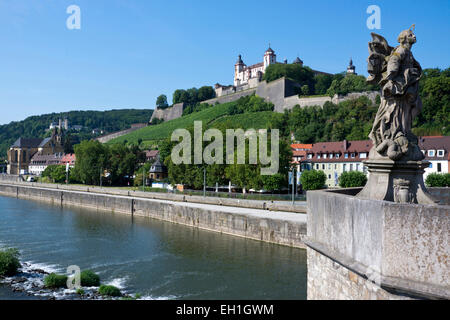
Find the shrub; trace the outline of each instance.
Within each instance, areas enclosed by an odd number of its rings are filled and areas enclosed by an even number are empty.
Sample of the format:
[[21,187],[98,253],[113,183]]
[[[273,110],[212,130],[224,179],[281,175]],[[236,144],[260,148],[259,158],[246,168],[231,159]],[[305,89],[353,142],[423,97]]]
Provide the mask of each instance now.
[[104,296],[118,297],[122,295],[120,290],[116,287],[111,285],[101,285],[99,289],[99,293]]
[[14,249],[10,248],[12,249],[8,249],[1,251],[0,252],[0,276],[12,276],[16,274],[21,265],[18,258],[19,257],[19,253],[17,249]]
[[428,187],[450,187],[450,173],[442,174],[434,173],[430,173],[427,177],[425,182]]
[[80,288],[76,290],[76,293],[79,295],[84,295],[85,293],[86,292],[82,289]]
[[343,172],[339,178],[339,186],[343,188],[361,187],[366,185],[365,184],[367,183],[367,179],[366,175],[362,172],[358,171],[352,171],[348,172]]
[[95,287],[100,286],[100,278],[97,274],[90,270],[85,270],[81,272],[80,278],[81,282],[81,286],[88,287]]
[[65,275],[60,275],[53,273],[51,273],[44,278],[44,283],[45,287],[50,288],[66,288],[67,286],[67,281],[68,277]]
[[315,190],[324,188],[324,187],[326,180],[326,176],[324,172],[323,171],[309,170],[311,171],[306,171],[302,172],[301,177],[301,183],[303,187],[304,190]]

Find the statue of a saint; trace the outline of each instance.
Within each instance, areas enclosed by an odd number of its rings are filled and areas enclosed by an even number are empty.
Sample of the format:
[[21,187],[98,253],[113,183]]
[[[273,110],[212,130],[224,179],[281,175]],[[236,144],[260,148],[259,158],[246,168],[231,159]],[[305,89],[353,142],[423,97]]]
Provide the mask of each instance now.
[[418,94],[419,81],[422,75],[422,69],[420,65],[414,58],[411,49],[417,38],[413,31],[414,25],[409,29],[401,32],[398,38],[400,45],[395,48],[390,47],[387,42],[382,36],[372,33],[373,40],[369,43],[368,71],[370,75],[367,80],[370,83],[378,83],[381,88],[381,102],[369,137],[375,144],[370,158],[377,159],[388,158],[392,160],[406,161],[410,160],[417,161],[425,159],[418,146],[417,137],[411,132],[412,120],[420,113],[422,106],[421,100]]

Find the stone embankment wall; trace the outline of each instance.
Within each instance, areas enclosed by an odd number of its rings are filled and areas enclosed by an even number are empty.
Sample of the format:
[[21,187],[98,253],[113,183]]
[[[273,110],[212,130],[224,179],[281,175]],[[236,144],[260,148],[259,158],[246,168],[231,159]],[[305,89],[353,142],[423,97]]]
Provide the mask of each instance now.
[[114,139],[125,135],[138,130],[144,127],[144,125],[142,126],[138,126],[132,127],[128,129],[120,131],[103,136],[96,138],[95,140],[99,141],[101,143],[106,143]]
[[[365,200],[351,196],[361,189],[355,189],[348,192],[316,191],[308,193],[308,231],[306,243],[308,247],[308,299],[402,299],[406,298],[421,299],[450,299],[450,247],[449,243],[450,217],[450,205],[425,205],[401,204],[383,201]],[[439,192],[450,192],[448,188]]]
[[165,121],[168,121],[182,117],[183,113],[184,110],[186,106],[185,103],[177,103],[179,104],[175,104],[171,107],[169,107],[165,109],[160,109],[156,108],[154,111],[150,120],[150,124],[151,123],[153,119],[161,119]]
[[[203,203],[199,203],[199,199],[173,194],[152,194],[122,190],[109,191],[98,188],[77,187],[59,189],[40,186],[28,186],[24,184],[12,184],[0,183],[0,194],[25,199],[43,201],[62,206],[78,206],[98,210],[103,210],[135,216],[143,216],[212,231],[234,235],[252,239],[295,247],[304,248],[303,240],[306,235],[306,219],[302,218],[300,213],[272,212],[268,209],[280,209],[284,206],[275,204],[268,205],[264,202],[229,199],[221,199],[222,206],[216,198],[204,198]],[[240,207],[231,206],[233,202],[238,203]]]

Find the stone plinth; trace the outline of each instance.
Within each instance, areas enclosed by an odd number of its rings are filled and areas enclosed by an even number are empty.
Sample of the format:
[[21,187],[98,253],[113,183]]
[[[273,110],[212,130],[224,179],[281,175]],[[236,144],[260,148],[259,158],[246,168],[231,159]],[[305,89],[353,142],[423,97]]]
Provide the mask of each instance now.
[[363,162],[368,168],[369,173],[369,178],[367,183],[363,190],[357,196],[357,198],[390,201],[398,203],[406,203],[433,204],[437,202],[428,192],[424,184],[423,177],[424,169],[428,167],[430,163],[426,161],[396,161],[395,160],[370,160]]
[[422,299],[450,299],[450,246],[449,242],[450,218],[450,206],[439,205],[404,204],[385,201],[362,199],[352,195],[359,191],[354,189],[345,189],[337,191],[312,191],[307,194],[308,207],[307,238],[305,242],[308,247],[308,299],[401,299],[405,298]]

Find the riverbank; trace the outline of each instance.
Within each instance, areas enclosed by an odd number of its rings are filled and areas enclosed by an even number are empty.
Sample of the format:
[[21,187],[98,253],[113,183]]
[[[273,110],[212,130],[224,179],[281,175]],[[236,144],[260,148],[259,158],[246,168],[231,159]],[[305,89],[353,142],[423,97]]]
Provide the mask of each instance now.
[[305,248],[304,239],[306,235],[306,214],[299,213],[307,210],[301,206],[296,206],[258,201],[231,199],[206,198],[195,196],[188,197],[184,195],[149,193],[120,190],[108,190],[104,188],[99,188],[58,185],[29,185],[25,183],[3,182],[0,186],[0,195],[32,200],[44,201],[59,206],[74,206],[125,214],[132,217],[137,216],[148,217],[201,229],[267,242],[299,248]]

